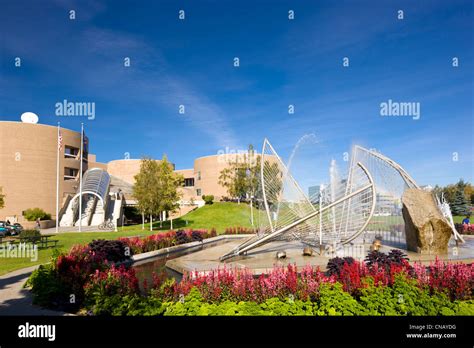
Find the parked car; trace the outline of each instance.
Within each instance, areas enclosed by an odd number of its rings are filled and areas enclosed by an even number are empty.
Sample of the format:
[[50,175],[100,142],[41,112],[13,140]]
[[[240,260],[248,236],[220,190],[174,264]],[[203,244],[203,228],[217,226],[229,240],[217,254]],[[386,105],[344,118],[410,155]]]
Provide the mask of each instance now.
[[12,234],[17,235],[19,235],[23,230],[23,226],[19,223],[15,223],[12,225],[9,226],[12,228]]
[[0,237],[5,237],[7,234],[7,230],[8,232],[6,225],[5,223],[4,225],[4,223],[0,221]]
[[0,231],[4,231],[4,232],[6,236],[10,235],[15,234],[13,228],[4,221],[0,221]]

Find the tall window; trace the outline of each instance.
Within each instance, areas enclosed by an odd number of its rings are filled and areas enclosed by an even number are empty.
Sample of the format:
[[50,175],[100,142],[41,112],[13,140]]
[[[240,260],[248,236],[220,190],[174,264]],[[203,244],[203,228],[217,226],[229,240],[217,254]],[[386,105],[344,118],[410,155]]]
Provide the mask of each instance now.
[[200,197],[202,194],[202,193],[201,189],[196,189],[196,195]]
[[197,180],[201,180],[201,173],[202,172],[198,171],[197,176]]

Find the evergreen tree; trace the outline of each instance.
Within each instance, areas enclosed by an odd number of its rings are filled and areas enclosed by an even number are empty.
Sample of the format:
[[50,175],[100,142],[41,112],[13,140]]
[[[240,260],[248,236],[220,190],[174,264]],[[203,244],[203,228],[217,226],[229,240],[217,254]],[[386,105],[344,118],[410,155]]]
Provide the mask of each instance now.
[[453,215],[464,215],[468,214],[469,210],[468,202],[467,201],[464,192],[464,187],[462,186],[458,186],[458,188],[455,194],[454,199],[454,200],[451,205],[451,208]]

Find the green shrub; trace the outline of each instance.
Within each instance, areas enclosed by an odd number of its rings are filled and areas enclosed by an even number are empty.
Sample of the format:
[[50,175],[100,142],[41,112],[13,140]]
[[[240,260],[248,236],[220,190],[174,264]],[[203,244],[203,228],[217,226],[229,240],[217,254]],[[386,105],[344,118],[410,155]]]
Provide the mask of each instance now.
[[102,254],[104,258],[111,262],[118,262],[127,260],[131,258],[132,251],[123,241],[119,240],[109,240],[97,239],[99,240],[94,240],[88,244],[92,251],[96,253]]
[[285,302],[277,298],[271,298],[262,303],[260,307],[263,311],[259,315],[291,316],[299,316],[314,315],[313,309],[314,305],[309,301],[293,300],[287,299]]
[[364,308],[348,293],[343,290],[342,284],[338,283],[333,284],[323,283],[320,287],[320,295],[317,303],[318,307],[314,309],[315,315],[322,316],[331,315],[329,316],[338,315],[348,316],[357,315],[364,312]]
[[213,204],[214,198],[214,196],[212,195],[202,195],[202,199],[204,200],[206,205],[210,205]]
[[397,274],[395,278],[393,286],[391,290],[395,299],[397,299],[397,310],[402,314],[418,316],[423,315],[433,316],[441,314],[441,310],[444,308],[452,308],[453,304],[446,295],[438,292],[436,292],[430,295],[428,289],[422,289],[417,286],[416,280],[407,278],[404,274]]
[[380,315],[389,316],[403,315],[397,306],[399,301],[402,302],[402,297],[395,298],[392,289],[386,286],[375,286],[372,278],[364,279],[364,281],[367,286],[368,287],[361,289],[361,295],[358,302],[364,307],[363,315],[378,316]]
[[458,301],[458,300],[454,302],[454,311],[453,309],[454,314],[451,315],[466,316],[474,316],[474,300],[462,301]]
[[25,284],[25,287],[31,287],[31,291],[33,295],[33,303],[44,307],[51,308],[70,310],[76,306],[70,302],[69,293],[57,276],[52,264],[47,264],[45,265],[40,265],[39,268],[32,272],[32,273]]
[[119,295],[96,297],[93,305],[87,307],[88,311],[88,314],[98,315],[127,316],[153,316],[162,315],[165,308],[162,305],[161,301],[154,297],[146,297],[136,294],[132,294],[123,296]]
[[26,210],[25,210],[23,216],[29,221],[35,221],[39,218],[41,220],[49,220],[51,219],[51,215],[47,213],[43,210],[40,208],[31,208]]
[[23,230],[22,232],[21,230],[19,237],[22,238],[39,238],[41,235],[40,231],[36,230]]

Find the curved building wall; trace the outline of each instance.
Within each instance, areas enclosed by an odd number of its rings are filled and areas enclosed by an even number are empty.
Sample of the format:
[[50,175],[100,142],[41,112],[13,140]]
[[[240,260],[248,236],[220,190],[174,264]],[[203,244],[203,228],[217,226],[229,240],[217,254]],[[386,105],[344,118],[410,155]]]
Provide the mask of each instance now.
[[[197,158],[194,162],[195,189],[201,191],[199,196],[206,195],[214,195],[216,200],[226,196],[228,196],[227,189],[219,184],[219,178],[221,171],[227,167],[233,162],[237,160],[243,161],[247,159],[246,154],[226,154],[214,155]],[[260,155],[256,154],[255,153],[254,160]]]
[[139,173],[140,169],[141,159],[124,159],[122,160],[115,160],[108,162],[107,166],[107,170],[109,174],[114,176],[124,181],[133,185],[135,181],[134,176]]
[[[57,154],[57,127],[39,124],[31,124],[19,122],[0,121],[0,185],[5,195],[5,207],[0,210],[0,219],[16,216],[21,220],[22,212],[29,208],[40,207],[55,218],[56,208],[56,184],[57,172],[56,168]],[[77,182],[73,180],[64,180],[65,167],[75,169],[78,173],[80,166],[79,158],[64,157],[65,146],[69,146],[80,149],[80,132],[60,128],[63,139],[63,144],[60,154],[60,208],[65,195],[74,193]],[[83,170],[87,170],[87,163],[83,164]]]

